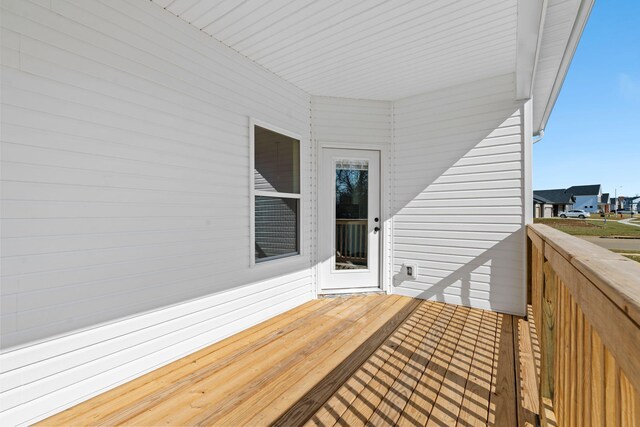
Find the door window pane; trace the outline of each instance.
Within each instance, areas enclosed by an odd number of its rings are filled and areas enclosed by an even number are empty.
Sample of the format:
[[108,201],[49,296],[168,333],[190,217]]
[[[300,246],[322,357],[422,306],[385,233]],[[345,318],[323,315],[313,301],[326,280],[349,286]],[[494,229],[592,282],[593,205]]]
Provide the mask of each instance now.
[[344,159],[336,161],[336,217],[335,232],[336,270],[367,269],[368,263],[368,161],[364,161]]
[[300,174],[299,161],[299,141],[278,133],[255,125],[255,160],[254,181],[255,189],[262,191],[272,191],[284,193],[299,193],[300,189],[299,178]]
[[292,199],[276,197],[255,196],[255,257],[257,261],[267,258],[296,254],[299,252],[298,243],[298,199]]

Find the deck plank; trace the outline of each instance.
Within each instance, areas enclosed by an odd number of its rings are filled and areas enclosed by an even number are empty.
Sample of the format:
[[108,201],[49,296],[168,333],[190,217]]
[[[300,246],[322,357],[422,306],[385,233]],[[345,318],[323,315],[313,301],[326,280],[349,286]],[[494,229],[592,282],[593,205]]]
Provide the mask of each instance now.
[[380,368],[367,385],[362,393],[357,396],[338,421],[341,425],[350,425],[366,424],[376,408],[397,376],[403,368],[406,362],[403,358],[403,352],[409,352],[411,336],[419,325],[420,321],[419,316],[413,316],[399,328],[381,348],[384,354],[380,355]]
[[316,300],[239,333],[67,410],[44,421],[42,425],[304,425],[310,426],[403,425],[515,425],[534,402],[535,369],[530,342],[522,340],[527,321],[509,315],[405,297],[377,295],[373,296],[355,296]]
[[495,353],[494,351],[496,338],[497,314],[488,311],[483,313],[478,342],[472,363],[469,378],[465,389],[465,393],[458,419],[458,426],[464,427],[473,426],[484,426],[487,424],[489,403],[491,388],[491,378]]
[[424,303],[425,312],[423,316],[424,322],[420,327],[419,333],[409,337],[407,348],[401,354],[401,361],[405,362],[404,367],[389,389],[369,420],[368,424],[374,426],[388,424],[396,424],[417,384],[422,374],[424,367],[435,351],[435,345],[441,335],[438,330],[433,328],[435,322],[442,309],[439,305]]
[[531,339],[531,333],[529,329],[529,323],[523,318],[514,318],[514,340],[515,362],[520,367],[517,371],[518,375],[515,376],[516,384],[518,425],[525,427],[534,427],[536,424],[535,414],[539,413],[539,397],[536,379],[534,356]]
[[435,351],[425,368],[420,379],[407,403],[398,423],[400,425],[422,425],[426,424],[436,400],[450,362],[455,347],[461,334],[462,328],[469,311],[459,307],[445,307],[446,316],[442,319],[444,326],[444,333],[439,341]]
[[499,338],[496,344],[496,350],[497,358],[494,363],[494,388],[490,400],[490,408],[489,425],[502,426],[516,426],[518,422],[516,412],[517,408],[516,405],[517,399],[515,381],[515,372],[513,332],[513,317],[508,315],[499,314]]
[[465,392],[465,388],[471,367],[471,363],[479,335],[482,312],[478,310],[470,310],[469,308],[466,320],[462,328],[458,342],[448,366],[433,409],[430,414],[426,426],[432,426],[453,425],[457,422]]

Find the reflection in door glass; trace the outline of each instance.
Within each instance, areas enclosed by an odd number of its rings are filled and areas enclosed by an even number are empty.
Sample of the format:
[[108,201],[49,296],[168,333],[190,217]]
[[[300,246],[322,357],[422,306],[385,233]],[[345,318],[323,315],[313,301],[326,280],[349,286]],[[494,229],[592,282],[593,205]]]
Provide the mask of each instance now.
[[335,254],[335,270],[366,269],[368,264],[368,160],[338,160],[336,164],[336,224],[335,233],[336,237]]

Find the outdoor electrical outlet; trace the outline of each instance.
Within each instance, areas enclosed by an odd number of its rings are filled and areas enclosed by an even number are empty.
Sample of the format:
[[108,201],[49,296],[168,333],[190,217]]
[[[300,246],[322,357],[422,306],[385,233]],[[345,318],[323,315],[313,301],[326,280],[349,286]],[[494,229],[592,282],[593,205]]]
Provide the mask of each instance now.
[[414,264],[405,265],[405,267],[407,276],[412,277],[410,278],[416,279],[417,277],[417,265],[415,264]]

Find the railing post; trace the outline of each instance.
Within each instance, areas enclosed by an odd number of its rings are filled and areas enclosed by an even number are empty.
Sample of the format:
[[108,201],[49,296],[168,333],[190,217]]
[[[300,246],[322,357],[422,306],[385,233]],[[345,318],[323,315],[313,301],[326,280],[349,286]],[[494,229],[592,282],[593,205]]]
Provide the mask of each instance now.
[[527,304],[530,305],[532,304],[533,280],[533,267],[532,263],[533,253],[533,245],[531,240],[527,235],[526,240],[526,246],[527,266],[526,264],[527,272]]

